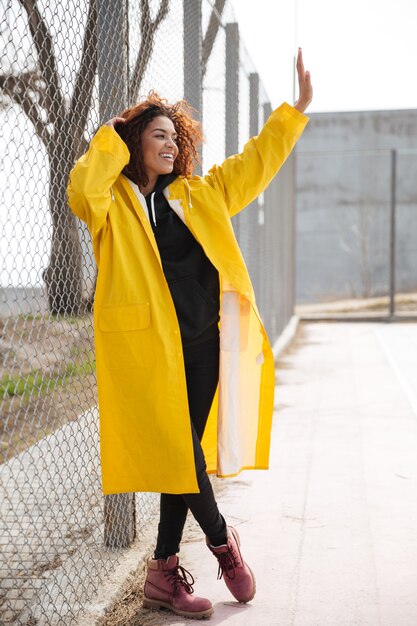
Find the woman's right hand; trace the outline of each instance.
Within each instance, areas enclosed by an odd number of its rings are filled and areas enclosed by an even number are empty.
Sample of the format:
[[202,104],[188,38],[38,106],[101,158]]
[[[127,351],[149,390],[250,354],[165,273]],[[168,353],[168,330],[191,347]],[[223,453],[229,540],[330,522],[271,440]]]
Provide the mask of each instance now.
[[121,117],[115,117],[111,119],[104,123],[104,125],[114,128],[116,124],[123,123],[127,122],[126,121],[126,119]]
[[297,101],[293,106],[303,114],[311,102],[313,97],[313,90],[311,82],[311,76],[309,71],[305,71],[304,66],[301,47],[298,49],[297,64],[297,69],[299,88],[299,96]]

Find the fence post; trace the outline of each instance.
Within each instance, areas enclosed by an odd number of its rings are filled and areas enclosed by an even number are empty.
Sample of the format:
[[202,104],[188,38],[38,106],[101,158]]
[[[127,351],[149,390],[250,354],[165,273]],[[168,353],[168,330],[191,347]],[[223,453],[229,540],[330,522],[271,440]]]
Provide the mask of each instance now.
[[250,137],[257,135],[259,131],[259,73],[250,73],[249,78],[249,87],[250,109],[249,115],[250,115],[249,123],[249,127]]
[[391,192],[390,215],[390,315],[392,318],[395,314],[395,291],[396,287],[395,283],[396,261],[396,180],[397,176],[396,172],[397,168],[397,150],[393,149],[391,152]]
[[[239,148],[239,61],[240,57],[239,42],[239,28],[238,23],[227,23],[225,30],[226,37],[225,54],[225,157],[238,153]],[[239,237],[239,233],[240,215],[238,214],[232,218],[233,224],[237,239]]]
[[226,157],[238,153],[239,139],[239,28],[237,23],[226,23],[225,69],[225,93],[226,97],[225,108],[225,147]]
[[[245,260],[247,264],[257,298],[260,302],[261,296],[259,282],[259,256],[260,252],[259,247],[258,199],[255,199],[245,211],[241,214],[239,224],[239,240]],[[256,72],[249,75],[249,129],[250,137],[257,135],[259,131],[259,76]]]
[[[100,124],[118,114],[127,106],[128,98],[127,33],[127,0],[97,0],[97,46],[99,89],[99,106]],[[111,47],[109,43],[109,33],[118,34],[111,37]]]
[[290,282],[288,293],[291,296],[288,299],[288,308],[286,312],[286,319],[289,320],[295,312],[296,298],[296,280],[297,248],[297,149],[296,145],[293,151],[289,158],[289,166],[291,169],[291,192],[290,215],[291,220],[289,225],[290,231],[288,241],[290,248],[288,255],[289,262],[288,275]]
[[[99,91],[99,114],[101,123],[117,115],[127,106],[128,98],[127,13],[127,0],[97,0],[97,44]],[[117,494],[104,497],[104,542],[107,547],[118,548],[127,547],[134,540],[136,531],[135,516],[135,494]],[[109,33],[117,33],[117,37],[113,37],[109,46]]]
[[[202,77],[202,0],[183,0],[184,55],[184,97],[187,101],[196,111],[195,118],[201,122],[203,118]],[[196,166],[195,173],[201,175],[201,166]]]
[[184,29],[184,96],[187,101],[196,111],[196,115],[197,119],[202,120],[202,86],[201,75],[202,53],[202,0],[183,0],[183,7]]
[[[263,269],[261,273],[263,300],[261,303],[262,316],[272,343],[275,339],[275,319],[276,313],[274,305],[274,297],[278,287],[277,282],[276,262],[278,229],[274,228],[276,215],[280,208],[273,203],[274,183],[274,179],[263,193],[264,203],[263,209],[264,215],[263,237],[261,239],[263,246],[261,250]],[[272,107],[270,102],[265,102],[262,107],[263,115],[263,123],[264,125],[272,112]]]

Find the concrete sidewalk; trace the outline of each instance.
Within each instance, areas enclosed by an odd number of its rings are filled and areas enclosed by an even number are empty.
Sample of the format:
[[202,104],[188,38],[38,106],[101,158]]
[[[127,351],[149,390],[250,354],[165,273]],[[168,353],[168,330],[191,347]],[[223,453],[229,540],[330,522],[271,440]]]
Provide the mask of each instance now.
[[[219,498],[220,508],[229,523],[237,527],[241,536],[244,556],[256,573],[258,592],[253,602],[247,606],[234,603],[223,582],[216,580],[217,564],[192,526],[181,554],[182,564],[196,576],[195,593],[211,598],[215,609],[209,625],[247,626],[417,626],[417,324],[347,324],[318,323],[301,326],[297,342],[281,360],[277,375],[276,409],[269,472],[246,472],[233,481],[220,481]],[[151,612],[147,624],[190,624],[199,622]]]

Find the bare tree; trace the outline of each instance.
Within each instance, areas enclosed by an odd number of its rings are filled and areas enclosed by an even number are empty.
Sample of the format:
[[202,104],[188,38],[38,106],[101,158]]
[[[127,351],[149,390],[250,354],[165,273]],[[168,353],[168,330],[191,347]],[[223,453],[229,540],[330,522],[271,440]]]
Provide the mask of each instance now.
[[[82,291],[82,254],[76,220],[67,204],[66,187],[70,170],[76,159],[86,149],[87,141],[85,134],[88,116],[92,106],[94,84],[97,71],[97,13],[95,0],[90,0],[80,62],[71,99],[63,90],[57,64],[57,56],[51,32],[36,0],[17,0],[26,13],[28,26],[36,53],[33,68],[20,72],[13,69],[0,73],[0,91],[4,97],[19,105],[31,122],[36,133],[44,145],[49,161],[49,205],[52,222],[52,235],[50,261],[43,274],[47,290],[49,309],[54,314],[78,314],[83,310]],[[152,20],[148,0],[141,0],[141,17],[140,26],[141,44],[130,87],[130,99],[136,98],[152,51],[152,42],[158,27],[168,14],[169,0],[161,0],[156,17]]]
[[91,106],[93,85],[97,67],[96,44],[96,17],[95,2],[90,2],[83,44],[82,57],[72,97],[68,102],[62,89],[52,37],[36,0],[18,0],[26,13],[28,26],[36,53],[36,63],[34,68],[20,73],[12,71],[0,74],[0,88],[3,94],[20,106],[32,124],[37,135],[44,145],[49,161],[49,205],[52,223],[52,238],[49,264],[43,274],[46,285],[50,311],[55,314],[62,313],[79,314],[82,301],[82,256],[76,221],[67,204],[66,187],[69,171],[84,140],[84,131]]

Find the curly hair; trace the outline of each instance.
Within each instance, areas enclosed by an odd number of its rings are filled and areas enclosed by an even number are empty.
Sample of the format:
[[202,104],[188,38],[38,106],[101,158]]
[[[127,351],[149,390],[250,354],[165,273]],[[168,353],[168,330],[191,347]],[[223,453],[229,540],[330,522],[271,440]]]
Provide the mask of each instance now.
[[156,91],[152,90],[144,100],[137,104],[124,110],[120,116],[126,119],[125,123],[116,124],[115,129],[126,144],[130,152],[130,161],[124,168],[122,172],[142,188],[147,185],[148,179],[143,162],[143,156],[141,144],[141,135],[145,128],[155,117],[162,116],[168,117],[173,123],[177,136],[176,141],[179,151],[174,163],[173,172],[183,176],[190,176],[193,171],[195,162],[200,162],[198,151],[198,145],[203,141],[203,135],[200,123],[192,118],[192,109],[184,99],[174,104],[169,104],[167,100],[159,95]]

